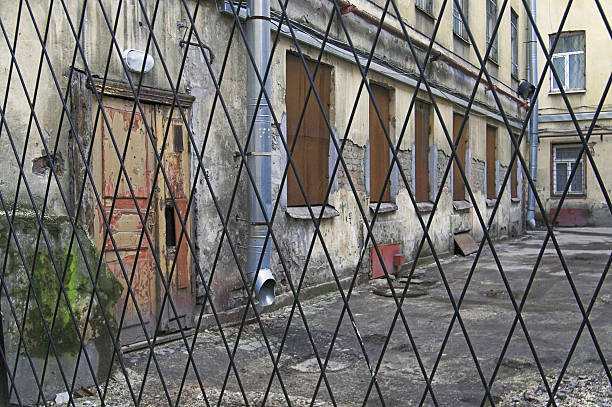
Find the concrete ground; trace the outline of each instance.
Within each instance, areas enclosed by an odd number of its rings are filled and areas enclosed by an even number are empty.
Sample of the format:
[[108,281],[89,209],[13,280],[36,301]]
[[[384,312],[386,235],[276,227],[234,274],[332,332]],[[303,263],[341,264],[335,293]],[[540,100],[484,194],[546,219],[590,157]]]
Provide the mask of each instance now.
[[[426,386],[417,359],[417,352],[427,374],[431,372],[453,313],[448,294],[435,263],[418,267],[402,308],[416,347],[412,346],[401,318],[397,321],[377,374],[378,391],[374,386],[365,405],[411,406],[418,405]],[[548,244],[522,313],[523,319],[549,386],[553,387],[582,321],[580,311],[554,247]],[[460,312],[463,323],[483,376],[489,381],[516,314],[490,250],[486,250],[478,263]],[[478,406],[486,392],[460,325],[455,323],[432,382],[432,388],[438,406]],[[491,390],[491,399],[499,406],[546,406],[546,388],[520,324],[516,329]],[[611,255],[612,228],[556,229],[556,235],[577,291],[586,310]],[[556,403],[563,406],[612,406],[612,388],[588,330],[584,329],[565,375],[560,382]],[[350,319],[346,314],[334,345],[326,376],[336,404],[344,406],[362,405],[372,376]],[[355,289],[349,303],[358,332],[373,368],[379,360],[396,308],[385,281],[377,281]],[[279,363],[279,371],[292,405],[309,405],[321,373],[301,317],[295,313]],[[235,359],[237,371],[249,404],[260,405],[272,373],[272,363],[257,321],[244,326]],[[515,298],[520,302],[545,234],[538,230],[518,239],[496,243],[495,247]],[[208,401],[217,404],[229,360],[218,330],[206,330],[198,334],[194,355]],[[337,292],[303,302],[303,308],[319,354],[323,359],[329,348],[343,304]],[[609,278],[604,283],[590,314],[590,321],[602,355],[608,364],[612,358],[612,285]],[[178,341],[158,347],[156,353],[169,393],[175,400],[187,359],[184,343]],[[442,266],[453,296],[458,299],[475,256],[444,258]],[[288,319],[290,306],[264,315],[262,322],[272,351],[277,354]],[[153,365],[143,393],[143,405],[169,405],[158,375]],[[148,354],[147,349],[123,355],[136,391],[140,386]],[[110,383],[107,405],[132,405],[123,374],[117,371]],[[195,373],[190,368],[181,397],[181,405],[205,405]],[[237,406],[245,404],[235,374],[231,373],[220,405]],[[265,405],[287,405],[279,381],[275,378]],[[332,405],[331,396],[322,382],[314,405]],[[224,334],[233,348],[240,326],[224,328]],[[95,397],[77,399],[77,405],[100,405]],[[400,276],[394,282],[398,295],[404,287],[405,279]],[[433,405],[432,397],[428,396],[424,405]]]

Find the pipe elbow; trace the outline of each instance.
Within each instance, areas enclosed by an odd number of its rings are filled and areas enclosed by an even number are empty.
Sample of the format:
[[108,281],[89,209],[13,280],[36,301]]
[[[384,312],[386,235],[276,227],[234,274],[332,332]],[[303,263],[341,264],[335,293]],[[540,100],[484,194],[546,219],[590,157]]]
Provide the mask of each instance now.
[[270,269],[260,269],[260,270],[257,276],[257,280],[255,283],[255,292],[260,304],[265,307],[273,304],[275,300],[275,289],[276,281]]

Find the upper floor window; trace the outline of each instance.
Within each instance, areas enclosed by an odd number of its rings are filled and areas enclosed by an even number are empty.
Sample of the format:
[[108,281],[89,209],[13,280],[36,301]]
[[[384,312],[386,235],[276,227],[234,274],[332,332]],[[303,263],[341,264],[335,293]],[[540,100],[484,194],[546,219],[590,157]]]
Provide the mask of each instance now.
[[576,162],[581,150],[581,145],[573,145],[562,144],[553,146],[553,161],[554,165],[553,172],[553,195],[561,195],[564,191],[568,183],[571,172],[576,165],[576,171],[569,188],[568,194],[581,195],[585,193],[584,170],[584,161],[582,157],[578,163]]
[[[566,33],[561,33],[552,57],[552,63],[560,80],[564,90],[581,90],[585,89],[585,32],[568,32]],[[551,72],[551,91],[559,91],[560,87],[553,75]],[[555,35],[550,36],[551,45],[554,40]]]
[[[461,10],[466,20],[468,19],[468,0],[458,0],[457,2],[453,2],[453,32],[460,37],[466,40],[468,39],[468,37],[465,23],[461,18],[459,10]],[[456,5],[459,4],[460,6]]]
[[514,78],[518,79],[519,75],[519,51],[518,28],[518,17],[517,13],[513,10],[511,10],[511,66],[511,74]]
[[433,0],[415,0],[415,3],[416,7],[422,10],[431,15],[433,15]]
[[486,0],[486,16],[487,20],[486,27],[486,34],[487,44],[492,42],[491,49],[489,54],[489,58],[495,61],[498,61],[498,38],[496,34],[493,39],[493,33],[497,18],[497,0]]

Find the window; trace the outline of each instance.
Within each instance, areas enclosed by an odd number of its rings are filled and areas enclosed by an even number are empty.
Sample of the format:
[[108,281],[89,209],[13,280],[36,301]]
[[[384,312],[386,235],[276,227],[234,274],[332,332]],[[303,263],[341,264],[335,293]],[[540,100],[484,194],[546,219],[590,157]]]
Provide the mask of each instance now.
[[[312,205],[319,205],[323,203],[329,180],[329,142],[330,134],[323,115],[313,91],[310,96],[298,134],[297,132],[298,123],[310,86],[309,81],[300,58],[292,54],[287,54],[286,63],[286,92],[287,132],[288,144],[291,145],[297,136],[297,141],[292,157],[301,183]],[[329,118],[331,71],[331,67],[321,64],[314,79],[316,89],[324,107],[325,115]],[[306,204],[292,167],[289,167],[287,186],[287,206],[302,206]],[[312,76],[316,66],[315,62],[307,61],[307,66]]]
[[[585,32],[572,32],[570,33],[561,33],[552,58],[553,65],[561,82],[564,90],[581,90],[585,89]],[[551,71],[551,91],[557,91],[561,90]],[[550,40],[552,45],[555,36],[551,35]]]
[[487,125],[486,128],[486,193],[487,199],[497,199],[496,180],[496,164],[497,142],[497,127]]
[[417,101],[415,105],[415,194],[416,202],[425,202],[430,200],[429,151],[430,125],[430,106],[426,103]]
[[[511,198],[519,198],[518,177],[518,167],[519,159],[518,154],[511,168]],[[512,154],[511,158],[513,157],[516,151],[514,144],[511,143],[511,148]],[[518,140],[518,136],[514,135],[514,139]]]
[[[457,35],[463,39],[467,41],[468,37],[465,23],[462,19],[459,10],[459,6],[466,20],[468,19],[468,0],[458,0],[457,2],[453,2],[453,32]],[[460,6],[456,5],[460,3]]]
[[453,119],[453,139],[455,144],[461,135],[461,139],[456,147],[457,158],[453,160],[453,200],[458,201],[465,200],[465,184],[458,167],[457,161],[459,161],[467,176],[469,177],[465,164],[467,147],[469,142],[469,121],[466,121],[463,131],[460,135],[459,130],[464,117],[464,116],[454,112]]
[[489,58],[495,61],[499,60],[498,59],[498,40],[497,34],[492,40],[493,31],[496,23],[497,17],[497,0],[486,0],[486,15],[487,19],[486,28],[486,33],[487,45],[492,42],[491,50],[489,54]]
[[[370,202],[377,202],[382,195],[382,202],[391,202],[390,187],[390,177],[383,192],[382,188],[390,166],[390,148],[382,126],[373,104],[370,99],[369,116],[369,132],[370,154],[369,160],[370,164]],[[389,113],[389,91],[383,87],[371,84],[373,96],[388,132],[390,120]]]
[[433,14],[433,0],[416,0],[415,3],[416,7],[429,14]]
[[511,13],[511,74],[514,78],[518,79],[519,75],[519,53],[518,30],[518,16],[512,8]]
[[564,191],[568,182],[572,170],[577,165],[576,171],[568,192],[569,195],[581,195],[585,193],[584,161],[582,156],[578,164],[576,161],[581,151],[581,145],[571,145],[564,144],[562,145],[553,145],[553,195],[561,195]]

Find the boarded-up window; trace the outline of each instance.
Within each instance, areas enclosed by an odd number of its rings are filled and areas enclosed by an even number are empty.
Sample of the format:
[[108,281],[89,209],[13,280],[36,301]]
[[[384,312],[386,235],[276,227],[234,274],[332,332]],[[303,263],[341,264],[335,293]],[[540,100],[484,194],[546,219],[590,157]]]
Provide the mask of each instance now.
[[[511,198],[517,198],[519,197],[518,192],[518,165],[519,157],[517,156],[512,166],[511,171]],[[513,157],[515,153],[515,149],[514,144],[511,144],[512,156]],[[515,135],[515,139],[519,138]]]
[[[376,112],[374,105],[370,99],[369,118],[370,165],[370,202],[377,202],[382,195],[382,202],[388,202],[391,200],[390,191],[390,181],[385,186],[384,193],[382,193],[385,179],[389,171],[390,161],[390,151],[388,142],[383,130],[380,119]],[[373,95],[385,126],[388,133],[389,127],[389,91],[383,87],[372,84],[371,87]]]
[[[465,200],[465,184],[463,178],[460,173],[456,160],[453,160],[453,200]],[[467,119],[458,145],[456,146],[457,158],[467,175],[467,172],[465,166],[465,161],[467,148],[469,141],[469,123]],[[454,112],[453,119],[453,130],[454,142],[456,143],[460,136],[460,127],[463,120],[463,115]]]
[[[314,92],[311,92],[306,105],[306,97],[311,86],[300,58],[292,54],[287,54],[286,65],[286,99],[287,121],[287,134],[289,147],[297,139],[294,152],[292,157],[297,170],[297,174],[311,205],[322,204],[329,181],[329,130]],[[323,105],[325,115],[329,120],[330,102],[331,68],[321,64],[314,79],[315,86]],[[293,170],[290,166],[288,175],[287,196],[287,205],[292,206],[302,206],[306,204]],[[307,65],[311,75],[315,72],[316,63],[307,60]],[[298,133],[298,123],[305,105],[306,109],[303,116]]]
[[497,139],[497,128],[493,126],[487,125],[486,130],[486,179],[487,199],[494,199],[497,197],[496,184],[496,161]]
[[429,177],[429,148],[430,126],[430,108],[429,104],[422,102],[416,102],[415,107],[415,197],[417,202],[422,202],[429,201],[430,186]]

